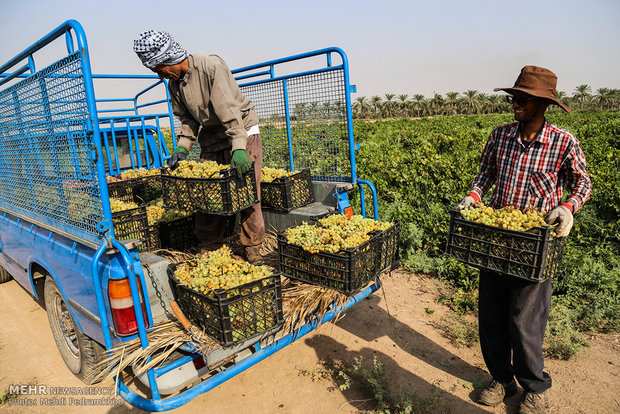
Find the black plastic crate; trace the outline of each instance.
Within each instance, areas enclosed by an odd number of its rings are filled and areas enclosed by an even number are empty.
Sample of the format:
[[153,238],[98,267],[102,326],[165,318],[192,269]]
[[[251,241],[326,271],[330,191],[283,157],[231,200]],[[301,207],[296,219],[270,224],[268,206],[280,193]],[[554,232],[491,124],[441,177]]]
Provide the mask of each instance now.
[[118,240],[130,240],[134,239],[142,241],[142,245],[138,249],[142,251],[149,249],[149,228],[146,207],[144,205],[137,208],[111,213],[114,227],[115,238]]
[[178,264],[168,266],[168,274],[174,297],[182,311],[189,320],[223,345],[230,345],[279,328],[283,324],[282,294],[280,273],[227,290],[219,290],[212,292],[211,296],[204,295],[180,283],[174,276],[174,272]]
[[107,182],[109,197],[121,200],[125,202],[134,202],[134,179],[127,179],[129,180],[124,180],[112,182]]
[[144,245],[145,245],[144,249],[149,251],[153,251],[162,248],[161,244],[160,233],[160,223],[156,223],[148,226],[147,231],[147,235],[146,240],[143,241]]
[[159,233],[161,248],[182,251],[186,251],[198,247],[199,241],[195,235],[195,214],[177,219],[171,221],[159,223]]
[[[195,230],[196,213],[189,216],[180,218],[167,222],[162,222],[158,223],[159,248],[186,252],[199,248],[200,240],[196,237]],[[235,216],[227,217],[224,235],[225,238],[235,235]]]
[[[371,241],[376,247],[379,263],[377,267],[377,274],[393,269],[399,265],[399,248],[400,226],[400,222],[396,221],[391,227],[383,231],[375,231],[368,233],[372,236]],[[327,212],[311,218],[311,222],[321,226],[320,220],[329,216],[336,214],[342,214],[337,212]]]
[[305,206],[315,201],[312,185],[310,170],[306,169],[292,175],[278,178],[272,182],[261,182],[261,204],[262,208],[278,211],[283,211],[287,212],[297,208]]
[[553,229],[548,226],[534,228],[525,232],[505,229],[465,220],[458,210],[450,210],[451,218],[445,255],[467,264],[483,269],[497,272],[535,282],[541,282],[560,273],[565,238],[556,238],[551,235]]
[[376,246],[379,262],[378,269],[378,273],[388,271],[399,265],[399,248],[400,226],[400,222],[396,221],[392,226],[385,230],[376,232],[372,232],[376,235],[373,239]]
[[155,175],[145,176],[133,179],[132,181],[134,202],[139,203],[148,203],[163,197],[161,174],[157,174]]
[[285,277],[330,288],[348,295],[357,292],[376,277],[379,263],[377,250],[376,235],[369,240],[354,248],[344,249],[336,253],[325,252],[311,253],[305,250],[301,246],[290,244],[284,234],[280,233],[278,237],[278,248],[280,269]]
[[188,178],[178,177],[162,173],[161,179],[162,181],[164,205],[169,209],[175,209],[187,211],[200,211],[211,214],[224,215],[232,215],[249,207],[258,202],[256,182],[254,171],[254,162],[251,169],[239,178],[235,168],[219,171],[219,177],[207,178]]

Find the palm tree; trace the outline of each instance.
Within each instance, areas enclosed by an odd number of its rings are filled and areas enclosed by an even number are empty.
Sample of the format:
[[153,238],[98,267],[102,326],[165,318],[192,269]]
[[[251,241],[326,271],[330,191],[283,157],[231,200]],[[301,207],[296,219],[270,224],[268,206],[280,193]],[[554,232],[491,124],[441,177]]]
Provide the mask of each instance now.
[[560,102],[568,106],[568,101],[569,99],[567,93],[563,91],[556,90],[554,94],[555,94],[556,99]]
[[590,86],[586,84],[581,84],[583,85],[578,85],[575,89],[575,94],[574,92],[573,97],[577,99],[579,102],[580,106],[580,110],[583,110],[584,102],[591,97],[590,92],[591,92],[591,88]]
[[481,111],[481,103],[478,97],[478,90],[467,90],[464,95],[463,102],[465,109],[466,114],[479,114]]
[[480,103],[480,113],[490,113],[488,106],[489,95],[485,93],[479,93],[477,97]]
[[446,113],[451,115],[455,115],[457,112],[457,106],[459,93],[457,92],[447,92],[446,95],[446,101],[445,101],[447,105]]
[[303,102],[304,103],[299,103],[295,104],[294,110],[293,113],[293,118],[297,120],[305,119],[307,108],[307,103]]
[[432,99],[431,97],[429,104],[430,104],[430,108],[433,114],[436,115],[441,115],[443,112],[444,106],[444,102],[443,98],[441,94],[435,93],[433,97]]
[[328,119],[330,119],[332,111],[332,106],[330,102],[328,101],[327,101],[323,103],[323,116]]
[[357,97],[355,103],[354,101],[354,106],[357,117],[364,118],[368,117],[370,110],[370,105],[366,97],[362,96],[358,97]]
[[333,109],[336,113],[335,117],[338,118],[345,118],[346,116],[346,107],[344,102],[340,100],[337,100],[333,105]]
[[390,118],[394,116],[395,108],[395,103],[392,99],[396,96],[394,94],[389,93],[384,95],[386,99],[383,106],[383,112],[385,117]]
[[599,109],[602,110],[606,110],[610,108],[611,107],[612,99],[612,90],[608,88],[598,88],[597,91],[596,99],[599,105]]
[[502,97],[499,95],[491,95],[487,97],[487,112],[490,113],[501,113],[502,111]]
[[416,94],[414,95],[413,96],[413,100],[412,109],[414,109],[417,113],[416,117],[420,117],[424,108],[425,96],[422,94]]
[[319,116],[320,111],[319,108],[319,103],[317,102],[311,102],[309,106],[309,110],[310,118],[318,118]]
[[407,116],[407,108],[409,103],[408,99],[409,95],[405,94],[401,94],[398,96],[399,102],[400,116]]
[[377,95],[375,95],[371,97],[371,101],[373,112],[373,116],[375,119],[380,117],[381,111],[381,97]]

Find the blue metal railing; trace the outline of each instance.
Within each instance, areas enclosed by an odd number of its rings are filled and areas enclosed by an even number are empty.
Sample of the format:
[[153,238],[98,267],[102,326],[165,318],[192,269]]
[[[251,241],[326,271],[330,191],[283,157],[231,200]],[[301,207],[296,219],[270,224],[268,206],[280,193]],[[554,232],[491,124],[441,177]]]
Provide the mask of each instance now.
[[123,383],[119,383],[119,393],[126,401],[140,409],[147,411],[165,411],[180,407],[202,394],[218,386],[295,341],[316,329],[322,324],[330,321],[341,312],[348,309],[380,288],[381,284],[378,281],[348,300],[342,309],[335,308],[326,313],[320,322],[316,320],[303,326],[297,331],[287,335],[262,348],[258,342],[255,352],[227,369],[212,376],[195,386],[178,395],[162,399],[149,399],[141,396],[129,388]]
[[[232,70],[243,92],[255,105],[255,110],[259,116],[265,165],[292,170],[310,168],[314,180],[356,182],[357,178],[351,108],[351,93],[353,89],[349,83],[348,61],[345,52],[338,48],[328,48],[269,61]],[[306,66],[315,65],[313,69],[306,69],[295,72],[285,71],[292,61]],[[316,57],[325,57],[325,63],[317,67]],[[341,63],[334,65],[332,55],[337,55]]]
[[[366,216],[366,210],[363,186],[368,186],[372,192],[374,217],[378,220],[378,207],[376,189],[369,181],[358,179],[355,152],[359,145],[354,142],[353,120],[351,106],[351,94],[355,88],[350,85],[348,59],[343,49],[332,47],[265,62],[232,70],[244,94],[256,105],[255,110],[259,115],[265,165],[294,171],[309,168],[314,180],[350,182],[357,185],[360,191],[362,203],[362,215]],[[287,72],[283,65],[294,63],[315,65],[315,69]],[[325,57],[324,64],[319,66],[313,58]],[[337,56],[340,63],[335,65],[333,56]]]
[[[112,221],[103,162],[98,162],[102,154],[99,138],[98,123],[86,36],[80,24],[74,20],[68,20],[5,64],[0,67],[3,88],[0,92],[0,107],[2,111],[0,118],[0,174],[3,179],[0,188],[0,208],[50,228],[93,246],[97,246],[104,240],[97,226],[102,222],[113,237]],[[66,39],[67,55],[37,72],[33,54],[62,36]],[[25,59],[28,64],[19,67]]]
[[[170,155],[165,139],[162,133],[162,120],[167,120],[170,127],[172,143],[176,142],[176,137],[170,99],[166,81],[162,80],[153,75],[119,75],[100,74],[93,75],[93,79],[109,79],[126,81],[137,80],[155,80],[155,82],[139,91],[132,97],[125,98],[97,99],[97,104],[123,104],[127,103],[131,105],[124,107],[114,107],[107,109],[98,108],[99,120],[102,130],[102,140],[104,144],[106,165],[110,174],[115,175],[126,169],[162,167]],[[129,142],[129,155],[130,163],[122,166],[118,159],[119,149],[116,135],[120,135]],[[165,98],[142,102],[140,98],[158,87],[163,88]],[[142,113],[144,109],[160,106],[165,104],[166,112]],[[146,121],[154,121],[154,125],[149,125]],[[141,157],[145,158],[144,163]]]

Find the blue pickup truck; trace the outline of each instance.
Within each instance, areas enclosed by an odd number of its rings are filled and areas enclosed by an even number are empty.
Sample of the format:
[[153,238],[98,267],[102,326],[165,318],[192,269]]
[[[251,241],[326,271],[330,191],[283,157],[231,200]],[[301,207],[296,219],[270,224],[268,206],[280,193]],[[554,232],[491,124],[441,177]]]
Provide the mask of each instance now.
[[[86,35],[79,21],[67,20],[0,67],[0,283],[13,279],[38,300],[42,294],[57,347],[69,370],[84,381],[89,381],[106,351],[138,337],[143,347],[148,346],[148,328],[173,317],[168,304],[174,299],[166,276],[167,258],[139,250],[139,241],[117,239],[106,177],[131,169],[163,167],[177,141],[166,81],[152,75],[92,74]],[[377,213],[376,192],[371,183],[357,178],[351,112],[351,93],[347,57],[340,48],[328,48],[232,70],[244,94],[253,101],[260,119],[265,165],[293,170],[310,168],[317,201],[308,207],[286,213],[265,212],[265,220],[279,230],[326,211],[350,209],[346,192],[356,187],[364,201],[364,187],[371,189],[375,219]],[[143,410],[162,411],[178,407],[239,373],[316,328],[319,322],[307,324],[295,333],[248,339],[229,347],[215,349],[205,357],[189,343],[169,357],[165,364],[138,377],[149,388],[146,394],[126,384],[130,381],[118,381],[118,392],[126,401]],[[379,288],[378,281],[348,300],[347,308]],[[323,323],[334,317],[335,308],[323,317]]]

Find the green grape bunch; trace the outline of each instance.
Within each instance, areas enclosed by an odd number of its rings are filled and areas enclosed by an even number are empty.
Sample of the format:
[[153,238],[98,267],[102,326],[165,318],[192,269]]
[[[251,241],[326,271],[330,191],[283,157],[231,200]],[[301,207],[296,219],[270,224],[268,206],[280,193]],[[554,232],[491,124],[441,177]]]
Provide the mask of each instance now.
[[115,176],[107,174],[106,175],[106,182],[109,183],[124,181],[118,176]]
[[301,246],[305,250],[314,254],[322,251],[335,253],[343,249],[358,247],[370,239],[371,235],[369,233],[380,230],[385,230],[392,226],[392,223],[376,221],[372,219],[366,219],[359,215],[355,215],[349,218],[342,214],[335,214],[319,220],[319,224],[313,224],[303,223],[295,227],[290,228],[285,231],[285,235],[289,243]]
[[229,165],[223,165],[213,161],[198,162],[194,161],[180,161],[178,168],[171,172],[171,175],[186,178],[211,178],[219,176],[218,173],[223,170],[227,170],[232,167]]
[[158,168],[147,169],[145,168],[134,169],[125,171],[120,174],[120,179],[125,180],[139,178],[152,176],[156,176],[161,174],[161,170]]
[[156,224],[160,222],[167,222],[184,217],[188,216],[190,213],[173,209],[166,209],[163,204],[163,199],[161,198],[153,201],[146,206],[148,223],[150,226]]
[[297,171],[289,172],[281,168],[277,168],[263,167],[261,171],[261,182],[268,183],[272,182],[280,178],[284,177],[291,176],[298,173]]
[[[229,176],[223,175],[224,171],[230,170],[231,166],[220,164],[214,161],[197,162],[193,161],[179,161],[179,167],[169,173],[173,176],[188,179],[203,179],[196,181],[178,183],[179,191],[183,192],[182,196],[174,193],[176,191],[168,191],[167,196],[171,204],[183,210],[198,210],[218,214],[226,208],[227,212],[231,209],[235,211],[239,211],[254,204],[256,200],[253,182],[253,176],[249,174],[238,180],[235,175]],[[225,204],[225,190],[230,193],[230,204]]]
[[[241,293],[249,293],[242,289],[242,285],[274,275],[272,269],[267,266],[255,266],[246,261],[234,258],[228,246],[224,246],[217,250],[205,253],[196,260],[193,260],[179,264],[174,273],[176,279],[182,284],[207,296],[214,291],[222,289],[227,291],[241,286]],[[232,291],[230,295],[238,294],[240,292]],[[253,289],[259,289],[258,286]]]
[[137,204],[133,202],[127,202],[111,197],[110,200],[111,212],[113,213],[138,208]]
[[349,218],[343,214],[334,214],[319,220],[320,224],[325,227],[336,229],[340,228],[346,231],[359,231],[367,233],[374,231],[384,231],[391,227],[394,224],[390,222],[382,222],[374,220],[375,219],[365,218],[360,215],[354,215]]
[[522,211],[511,206],[504,207],[500,209],[494,209],[479,202],[473,206],[460,211],[461,215],[467,220],[505,229],[520,231],[526,231],[536,227],[546,226],[545,217],[546,213],[535,208],[531,207],[524,211]]

